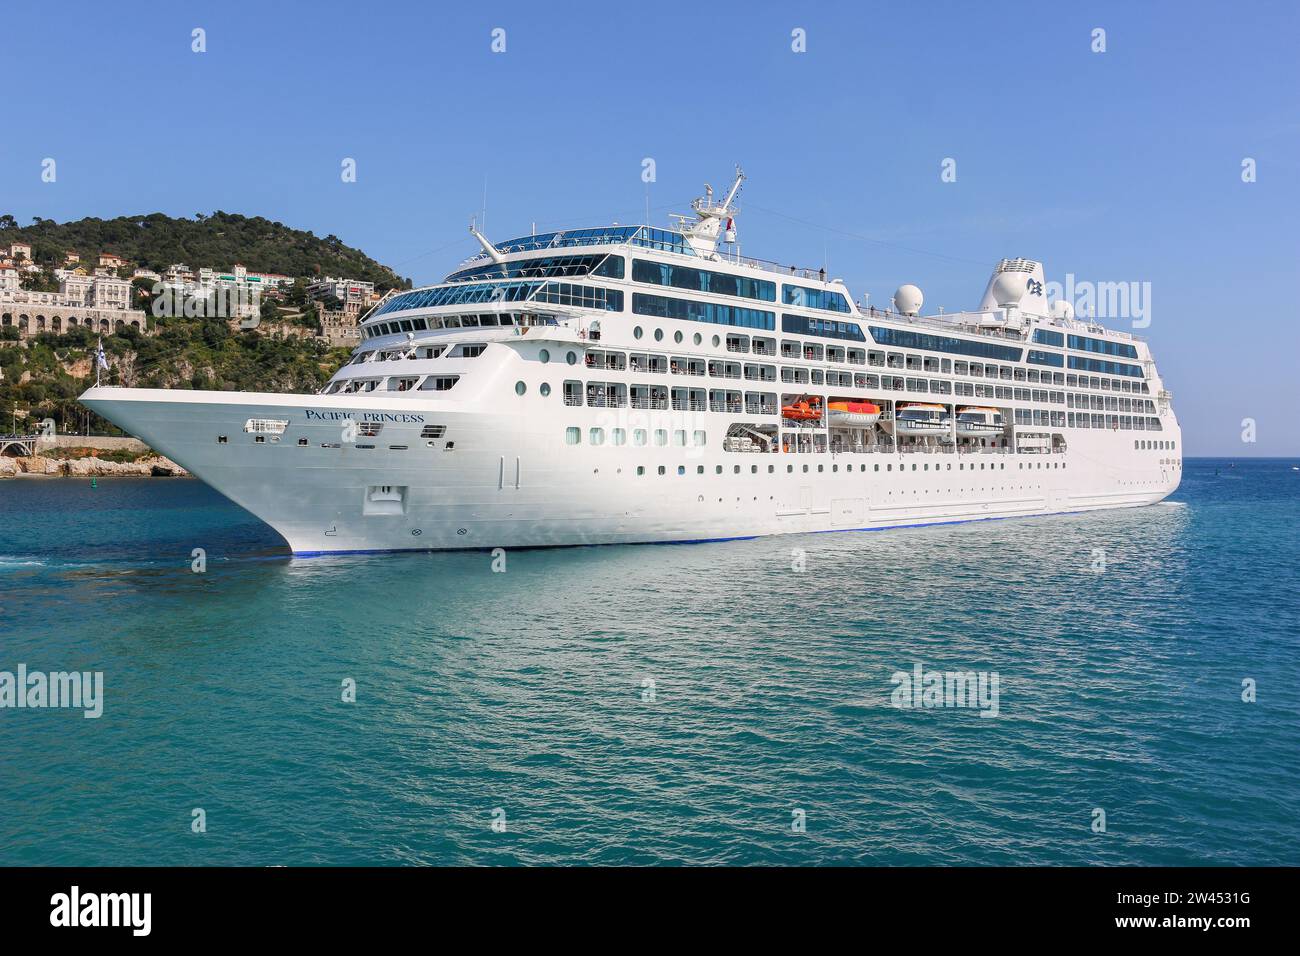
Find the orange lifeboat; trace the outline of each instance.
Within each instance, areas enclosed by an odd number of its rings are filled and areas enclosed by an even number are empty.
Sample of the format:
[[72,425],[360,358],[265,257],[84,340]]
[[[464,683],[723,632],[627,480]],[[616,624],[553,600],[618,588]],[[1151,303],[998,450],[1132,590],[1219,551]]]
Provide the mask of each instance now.
[[810,399],[802,398],[792,403],[782,407],[782,417],[788,419],[796,421],[819,421],[822,416],[821,402],[819,398]]
[[880,418],[880,408],[871,402],[836,401],[828,403],[828,422],[833,425],[856,426],[863,426],[873,424]]

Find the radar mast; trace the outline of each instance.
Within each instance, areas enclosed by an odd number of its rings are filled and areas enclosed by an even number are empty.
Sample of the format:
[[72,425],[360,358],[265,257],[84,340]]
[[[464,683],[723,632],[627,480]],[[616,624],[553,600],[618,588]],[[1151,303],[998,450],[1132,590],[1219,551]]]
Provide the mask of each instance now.
[[674,215],[687,242],[697,255],[712,258],[716,256],[717,241],[725,223],[728,224],[729,241],[734,240],[734,228],[731,223],[738,211],[734,203],[745,179],[742,168],[737,165],[733,184],[721,202],[714,202],[712,185],[706,184],[706,195],[695,199],[691,204],[697,218],[693,221],[686,215]]

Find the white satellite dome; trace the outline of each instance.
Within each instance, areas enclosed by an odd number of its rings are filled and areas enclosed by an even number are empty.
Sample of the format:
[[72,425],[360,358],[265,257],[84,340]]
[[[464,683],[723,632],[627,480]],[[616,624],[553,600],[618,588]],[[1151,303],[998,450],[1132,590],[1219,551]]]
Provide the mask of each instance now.
[[1054,318],[1066,320],[1070,320],[1074,318],[1075,312],[1073,305],[1069,302],[1065,300],[1056,300],[1052,303],[1051,312]]
[[894,304],[897,311],[905,315],[914,316],[918,314],[924,302],[923,292],[916,285],[910,284],[904,284],[898,288],[894,295]]
[[997,275],[993,282],[990,290],[997,305],[1003,307],[1018,306],[1027,289],[1026,282],[1026,277],[1025,273],[1006,271]]

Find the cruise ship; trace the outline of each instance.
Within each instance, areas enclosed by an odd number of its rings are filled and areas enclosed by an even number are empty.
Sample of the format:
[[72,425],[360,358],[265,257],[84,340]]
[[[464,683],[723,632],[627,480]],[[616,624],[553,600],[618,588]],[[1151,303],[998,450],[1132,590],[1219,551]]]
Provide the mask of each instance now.
[[1147,342],[1075,315],[1068,302],[1048,302],[1042,264],[1019,257],[999,261],[975,310],[925,315],[919,288],[903,284],[888,309],[859,304],[838,277],[741,256],[735,229],[742,172],[722,197],[707,190],[672,227],[618,225],[549,232],[494,243],[470,223],[482,251],[434,286],[391,293],[362,319],[360,345],[317,395],[93,387],[80,398],[85,405],[172,459],[274,528],[296,553],[528,547],[717,540],[1071,513],[1152,504],[1172,493],[1181,477],[1180,428]]

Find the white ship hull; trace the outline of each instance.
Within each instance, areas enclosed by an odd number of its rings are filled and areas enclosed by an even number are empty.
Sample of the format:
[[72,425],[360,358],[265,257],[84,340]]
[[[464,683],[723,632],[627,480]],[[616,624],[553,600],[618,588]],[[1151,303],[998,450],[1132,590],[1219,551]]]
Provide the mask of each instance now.
[[[978,311],[922,316],[917,290],[904,286],[907,316],[857,306],[842,281],[721,253],[717,247],[744,175],[739,173],[725,200],[693,203],[699,221],[676,230],[621,225],[524,236],[495,245],[472,229],[484,251],[435,286],[394,292],[363,318],[360,344],[319,395],[290,395],[96,388],[83,395],[84,404],[166,455],[277,530],[296,553],[550,546],[729,539],[765,535],[884,528],[1135,506],[1159,501],[1177,487],[1181,471],[1179,427],[1147,342],[1071,318],[1068,309],[1045,301],[1042,264],[1022,259],[1000,261]],[[980,447],[951,423],[961,409],[981,409],[1006,423]],[[835,419],[838,403],[880,408],[879,420]]]
[[[730,539],[779,534],[874,529],[1135,506],[1158,502],[1177,487],[1181,470],[1155,450],[1117,454],[1118,436],[1107,430],[1074,435],[1068,451],[1052,454],[874,452],[831,454],[723,453],[717,440],[705,448],[565,447],[555,430],[519,414],[467,409],[459,402],[403,397],[244,394],[102,387],[89,390],[81,401],[172,459],[277,530],[295,553],[530,547]],[[378,438],[342,442],[340,420],[370,421],[393,415]],[[289,421],[278,442],[242,431],[249,418]],[[419,438],[425,422],[444,424],[455,447]],[[567,419],[609,423],[612,410],[572,409]],[[370,489],[404,489],[395,514],[392,500],[366,502]],[[688,414],[693,428],[715,415]],[[671,413],[641,413],[661,416],[657,424],[672,425]]]

